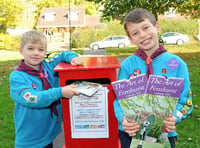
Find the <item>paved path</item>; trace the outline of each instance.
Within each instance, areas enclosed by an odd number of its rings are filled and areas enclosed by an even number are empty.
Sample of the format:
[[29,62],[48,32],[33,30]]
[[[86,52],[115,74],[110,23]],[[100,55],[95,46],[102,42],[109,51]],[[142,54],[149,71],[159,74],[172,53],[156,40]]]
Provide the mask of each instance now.
[[101,55],[107,55],[106,51],[103,49],[99,50],[85,50],[83,51],[83,55],[98,55],[96,56]]
[[18,52],[20,51],[12,51],[0,50],[0,61],[6,61],[7,59],[12,60],[22,59],[24,57]]
[[[5,61],[9,59],[10,60],[16,60],[21,59],[24,57],[18,52],[20,51],[14,51],[0,50],[0,61]],[[90,50],[88,49],[87,51],[87,49],[83,51],[83,56],[96,56],[107,55],[106,51],[102,49],[103,50]]]

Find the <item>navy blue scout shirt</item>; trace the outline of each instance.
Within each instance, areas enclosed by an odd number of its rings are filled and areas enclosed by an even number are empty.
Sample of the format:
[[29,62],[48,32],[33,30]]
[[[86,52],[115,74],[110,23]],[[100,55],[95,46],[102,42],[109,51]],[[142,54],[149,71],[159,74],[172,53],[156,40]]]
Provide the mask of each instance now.
[[[63,95],[59,86],[59,82],[58,77],[54,75],[54,68],[62,61],[70,62],[72,58],[79,56],[71,51],[66,52],[62,52],[61,54],[56,55],[52,58],[48,62],[44,60],[42,63],[44,71],[43,73],[48,80],[52,88],[47,90],[43,90],[42,81],[38,76],[34,76],[26,73],[22,71],[13,71],[10,75],[10,96],[15,102],[14,121],[16,134],[15,143],[15,148],[38,148],[43,147],[53,141],[57,135],[61,132],[62,114],[60,99]],[[58,101],[57,108],[59,116],[54,115],[52,116],[51,111],[49,107],[54,101]]]

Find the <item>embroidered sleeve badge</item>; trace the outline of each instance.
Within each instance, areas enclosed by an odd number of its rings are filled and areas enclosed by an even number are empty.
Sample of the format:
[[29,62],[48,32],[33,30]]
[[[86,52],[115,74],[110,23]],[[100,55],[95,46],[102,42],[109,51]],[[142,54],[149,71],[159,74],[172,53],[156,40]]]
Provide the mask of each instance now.
[[188,99],[187,101],[187,105],[190,106],[192,106],[193,103],[191,102],[193,101]]
[[183,115],[181,112],[177,110],[176,115],[177,117],[181,119]]
[[142,74],[140,73],[142,72],[138,69],[136,69],[132,72],[134,73],[129,75],[129,79],[134,77],[135,76]]
[[28,92],[26,92],[23,96],[26,100],[30,97],[30,93]]
[[27,101],[32,103],[36,103],[37,101],[37,96],[34,96],[29,93],[31,92],[26,92],[23,96],[23,98]]
[[35,90],[36,89],[36,85],[33,83],[32,82],[32,86]]

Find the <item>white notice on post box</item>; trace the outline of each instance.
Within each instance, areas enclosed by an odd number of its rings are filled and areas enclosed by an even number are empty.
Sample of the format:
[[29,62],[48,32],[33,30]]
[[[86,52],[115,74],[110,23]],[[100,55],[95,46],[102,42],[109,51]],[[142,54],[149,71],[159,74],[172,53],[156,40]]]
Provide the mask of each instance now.
[[89,97],[81,94],[77,96],[73,96],[70,100],[70,110],[71,128],[72,138],[107,138],[109,137],[108,122],[108,94],[107,90],[108,91],[106,87],[101,87],[93,96]]

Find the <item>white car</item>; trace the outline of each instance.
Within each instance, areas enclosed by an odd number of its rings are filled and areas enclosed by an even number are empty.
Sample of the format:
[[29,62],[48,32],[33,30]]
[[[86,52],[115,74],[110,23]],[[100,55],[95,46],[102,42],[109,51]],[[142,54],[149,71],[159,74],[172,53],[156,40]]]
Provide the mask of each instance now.
[[100,41],[91,43],[89,46],[90,49],[97,50],[103,48],[113,47],[124,48],[124,47],[129,45],[131,44],[127,36],[119,35],[115,35],[117,36],[109,36]]
[[174,44],[181,45],[186,42],[189,42],[189,37],[186,35],[176,32],[167,32],[163,34],[162,35],[160,39],[160,41],[164,43],[165,44]]

